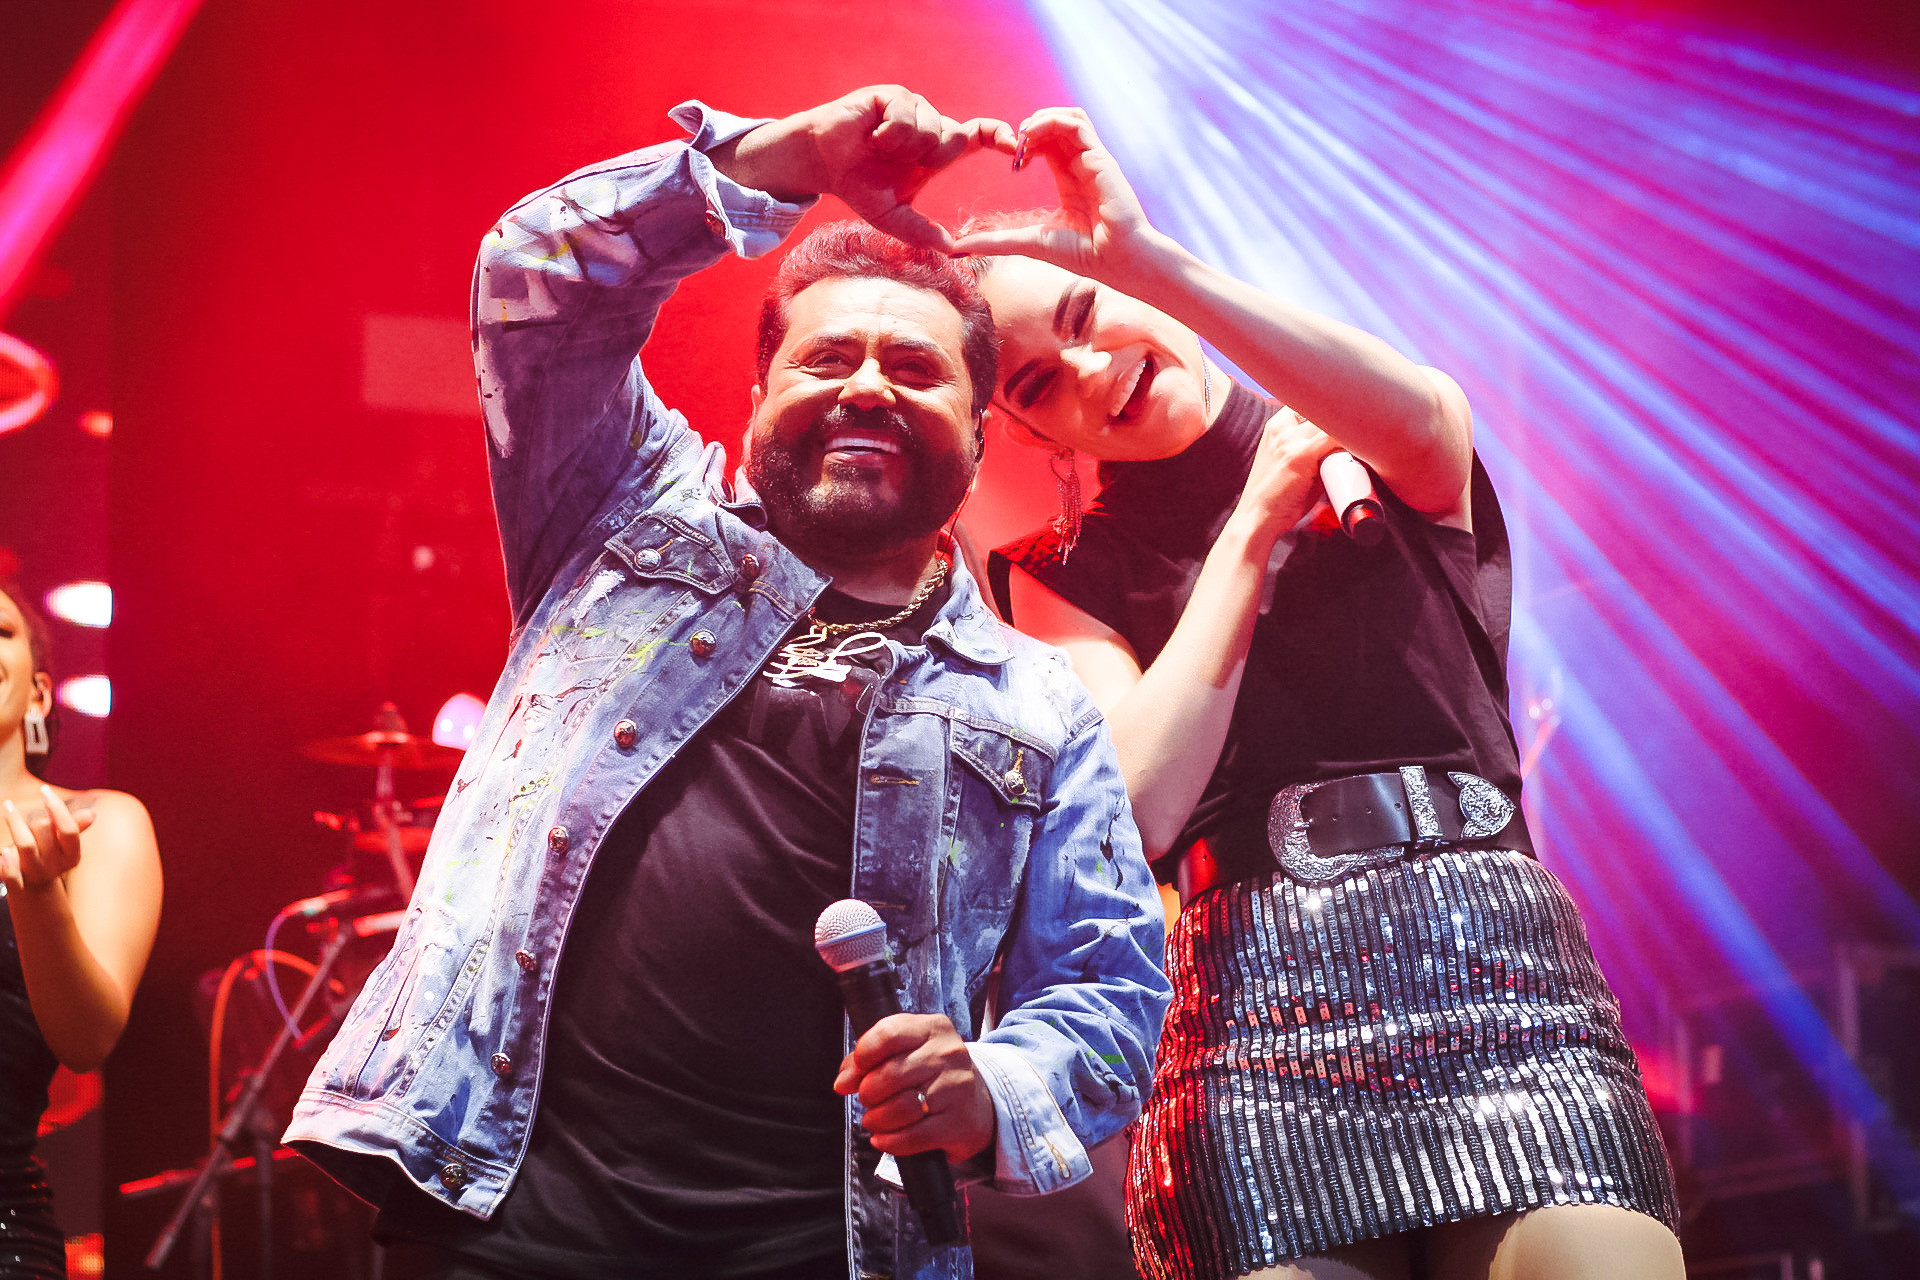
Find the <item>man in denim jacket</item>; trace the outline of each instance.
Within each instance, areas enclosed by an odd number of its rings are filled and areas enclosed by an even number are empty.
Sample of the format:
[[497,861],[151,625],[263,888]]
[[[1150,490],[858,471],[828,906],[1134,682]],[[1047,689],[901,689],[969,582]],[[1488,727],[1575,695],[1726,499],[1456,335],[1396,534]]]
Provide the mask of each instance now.
[[[1103,723],[1059,654],[999,625],[942,534],[977,466],[994,366],[990,316],[946,258],[947,233],[911,210],[911,197],[932,173],[979,146],[1012,147],[1005,124],[949,121],[903,88],[866,89],[779,122],[741,120],[690,102],[672,113],[694,136],[589,167],[522,201],[484,239],[473,296],[476,360],[515,627],[511,657],[445,804],[406,922],[304,1090],[287,1139],[382,1210],[383,1236],[421,1243],[438,1276],[968,1276],[968,1250],[929,1246],[912,1211],[875,1176],[882,1156],[934,1150],[1005,1191],[1044,1194],[1085,1176],[1089,1147],[1119,1132],[1140,1107],[1166,1002],[1160,912]],[[824,192],[919,250],[851,224],[790,254],[764,317],[744,492],[729,494],[721,455],[659,401],[634,355],[678,280],[724,256],[767,253]],[[848,1052],[830,973],[805,947],[814,913],[845,895],[867,900],[888,925],[910,1013],[882,1020]],[[985,1021],[998,958],[997,1020]]]

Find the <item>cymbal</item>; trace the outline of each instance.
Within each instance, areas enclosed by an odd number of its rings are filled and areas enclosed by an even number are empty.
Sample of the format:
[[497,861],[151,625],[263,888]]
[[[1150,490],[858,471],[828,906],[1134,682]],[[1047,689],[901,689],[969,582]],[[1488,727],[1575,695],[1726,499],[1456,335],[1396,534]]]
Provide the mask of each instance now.
[[302,754],[315,761],[357,767],[376,767],[385,763],[399,769],[435,769],[456,767],[463,755],[460,751],[433,743],[430,738],[401,730],[375,730],[364,733],[314,740],[302,746]]

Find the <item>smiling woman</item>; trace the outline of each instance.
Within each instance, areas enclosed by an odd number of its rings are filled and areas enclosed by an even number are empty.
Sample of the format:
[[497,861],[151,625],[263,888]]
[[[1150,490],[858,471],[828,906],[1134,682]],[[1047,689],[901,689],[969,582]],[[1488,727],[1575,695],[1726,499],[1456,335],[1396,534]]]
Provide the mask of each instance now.
[[111,791],[76,792],[47,785],[36,775],[52,751],[46,722],[54,701],[44,624],[17,590],[0,586],[0,903],[0,1107],[0,1272],[10,1277],[65,1277],[64,1247],[32,1151],[56,1063],[82,1073],[98,1068],[120,1036],[153,938],[160,904],[160,873],[153,833],[144,807],[131,796]]
[[[1145,846],[1179,885],[1185,907],[1169,944],[1176,995],[1127,1176],[1127,1217],[1140,1273],[1154,1280],[1408,1278],[1423,1255],[1438,1275],[1536,1277],[1681,1276],[1672,1175],[1613,1001],[1566,890],[1535,859],[1518,801],[1521,772],[1505,707],[1510,554],[1499,504],[1474,454],[1467,401],[1447,375],[1417,366],[1376,338],[1224,276],[1151,227],[1084,113],[1052,109],[1027,121],[1024,147],[1054,168],[1063,209],[962,234],[976,268],[1001,330],[1006,375],[993,401],[1017,438],[1101,460],[1100,499],[1080,522],[1070,485],[1063,520],[995,553],[988,571],[1004,617],[1065,650],[1108,718]],[[1348,537],[1325,501],[1319,468],[1341,448],[1368,467],[1391,537],[1368,546]],[[1228,380],[1201,352],[1201,333],[1288,406]]]

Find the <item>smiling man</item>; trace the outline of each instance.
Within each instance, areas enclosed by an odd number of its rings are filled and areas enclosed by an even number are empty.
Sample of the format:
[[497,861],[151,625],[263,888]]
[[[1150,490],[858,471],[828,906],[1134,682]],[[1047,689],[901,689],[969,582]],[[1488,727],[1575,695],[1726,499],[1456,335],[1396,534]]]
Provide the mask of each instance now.
[[[948,120],[905,89],[879,87],[776,121],[745,121],[690,103],[674,112],[693,137],[587,168],[518,204],[485,239],[475,282],[476,357],[515,629],[511,658],[443,810],[407,921],[304,1091],[287,1138],[383,1211],[376,1234],[395,1243],[388,1272],[453,1277],[965,1277],[965,1247],[935,1247],[880,1176],[883,1157],[941,1150],[957,1169],[1014,1192],[1045,1193],[1085,1176],[1088,1150],[1138,1112],[1165,1003],[1160,910],[1102,721],[1059,655],[997,624],[943,535],[977,468],[995,367],[992,322],[971,278],[948,259],[951,239],[910,207],[927,176],[976,148],[1011,145],[1006,125]],[[660,403],[635,356],[676,281],[725,254],[767,252],[823,192],[912,244],[854,222],[822,229],[787,256],[763,311],[744,490],[727,491],[722,457]],[[849,1046],[836,985],[810,944],[821,908],[851,895],[878,909],[896,952],[907,1006]]]

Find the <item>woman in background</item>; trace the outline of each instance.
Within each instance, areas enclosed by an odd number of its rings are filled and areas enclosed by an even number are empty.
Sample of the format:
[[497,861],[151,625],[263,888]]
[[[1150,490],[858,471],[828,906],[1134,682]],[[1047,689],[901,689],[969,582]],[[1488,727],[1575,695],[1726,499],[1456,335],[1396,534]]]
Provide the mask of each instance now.
[[[1127,1212],[1139,1271],[1147,1277],[1682,1277],[1671,1172],[1611,995],[1565,889],[1529,854],[1504,669],[1512,579],[1500,506],[1473,452],[1467,400],[1447,375],[1416,366],[1379,340],[1220,274],[1154,229],[1082,112],[1055,108],[1026,122],[1023,149],[1052,166],[1063,206],[1055,216],[1005,220],[965,234],[1002,340],[997,406],[1015,436],[1054,451],[1064,510],[1053,526],[995,552],[988,575],[1009,621],[1065,648],[1109,720],[1148,852],[1177,860],[1185,907],[1168,949],[1176,996],[1129,1167]],[[1388,537],[1369,547],[1343,533],[1317,481],[1323,458],[1346,449],[1370,469]],[[1100,498],[1081,513],[1073,451],[1101,460]],[[1206,358],[1200,334],[1279,400],[1232,382]]]
[[154,834],[144,807],[135,798],[113,790],[78,793],[45,784],[38,775],[50,753],[53,682],[47,663],[47,627],[17,590],[0,587],[0,903],[0,1110],[0,1277],[63,1280],[67,1274],[63,1240],[32,1153],[56,1063],[80,1073],[98,1069],[125,1027],[131,999],[151,948],[161,904],[161,876]]

